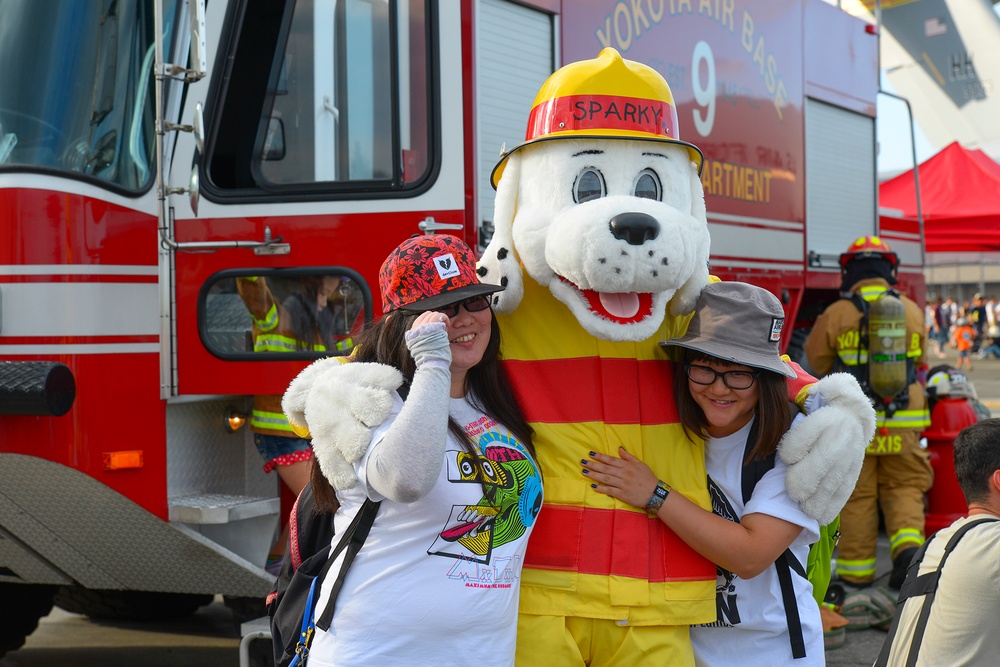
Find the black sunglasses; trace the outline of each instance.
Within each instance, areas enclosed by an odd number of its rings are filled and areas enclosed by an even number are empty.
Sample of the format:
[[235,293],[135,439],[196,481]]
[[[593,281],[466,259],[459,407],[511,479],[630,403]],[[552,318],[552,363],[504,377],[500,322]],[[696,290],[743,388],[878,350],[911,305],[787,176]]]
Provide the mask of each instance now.
[[718,372],[709,367],[692,364],[685,364],[685,369],[689,379],[697,384],[704,385],[712,385],[720,377],[728,388],[735,390],[742,390],[749,389],[759,376],[759,372],[737,371]]
[[450,318],[457,316],[460,308],[464,306],[465,310],[471,313],[478,312],[488,309],[491,305],[491,295],[487,294],[473,297],[437,308],[429,309],[432,311],[441,313],[446,315]]

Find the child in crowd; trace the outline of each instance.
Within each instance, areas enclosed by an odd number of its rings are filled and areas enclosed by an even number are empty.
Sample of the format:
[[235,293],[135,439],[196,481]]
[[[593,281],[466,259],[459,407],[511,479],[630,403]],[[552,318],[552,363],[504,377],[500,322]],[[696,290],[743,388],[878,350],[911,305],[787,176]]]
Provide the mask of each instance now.
[[960,371],[965,365],[968,371],[972,371],[971,354],[976,338],[976,333],[966,318],[961,317],[956,320],[956,327],[953,336],[952,344],[958,349],[958,357],[956,367]]

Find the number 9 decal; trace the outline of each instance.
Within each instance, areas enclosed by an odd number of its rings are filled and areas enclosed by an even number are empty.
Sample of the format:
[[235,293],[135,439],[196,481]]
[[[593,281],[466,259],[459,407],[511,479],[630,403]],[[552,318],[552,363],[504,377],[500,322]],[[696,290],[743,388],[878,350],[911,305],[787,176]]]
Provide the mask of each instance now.
[[[714,55],[709,44],[704,41],[699,41],[695,46],[692,59],[692,82],[695,99],[700,108],[693,109],[692,113],[696,129],[701,136],[706,137],[710,135],[714,124],[716,97],[716,89]],[[701,61],[705,62],[707,73],[706,80],[702,80]]]

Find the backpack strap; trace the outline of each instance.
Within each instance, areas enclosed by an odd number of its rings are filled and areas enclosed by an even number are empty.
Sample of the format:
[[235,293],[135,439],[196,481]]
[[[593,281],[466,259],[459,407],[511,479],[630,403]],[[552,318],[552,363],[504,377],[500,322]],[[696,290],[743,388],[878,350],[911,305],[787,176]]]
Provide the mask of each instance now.
[[932,535],[920,548],[913,558],[900,591],[895,615],[879,655],[873,667],[885,667],[888,663],[905,602],[910,597],[924,596],[920,612],[914,629],[906,662],[906,667],[914,667],[917,661],[921,644],[937,589],[943,567],[950,554],[968,531],[981,524],[994,522],[1000,520],[995,518],[984,518],[979,520],[969,522],[958,529],[945,546],[943,553],[936,569],[923,575],[919,575],[919,567],[925,555],[928,546],[937,535]]
[[[791,573],[793,570],[804,578],[808,578],[805,569],[790,550],[786,549],[776,560],[774,564],[776,569],[789,632],[789,637],[793,658],[804,658],[806,654],[802,629]],[[747,460],[757,438],[758,423],[755,419],[747,438],[743,457],[744,465],[742,470],[741,485],[744,507],[749,500],[757,483],[767,472],[776,466],[776,452],[772,452],[768,455]],[[789,403],[789,411],[794,416],[798,411],[798,407],[793,403]]]
[[[380,503],[367,498],[342,536],[336,548],[332,549],[321,570],[311,581],[294,655],[288,667],[298,667],[307,661],[316,626],[328,631],[332,614],[332,606],[341,587],[348,568],[367,537]],[[315,617],[315,605],[318,601],[317,587],[321,585],[336,559],[346,546],[348,550],[339,577],[335,583],[326,610],[318,623]],[[328,611],[330,617],[323,626],[322,622]]]
[[381,501],[376,502],[367,497],[364,503],[330,557],[320,577],[324,576],[329,566],[346,547],[345,557],[339,574],[335,582],[325,609],[316,623],[317,627],[325,631],[329,630],[335,608],[336,600],[350,566],[366,540],[378,510]]

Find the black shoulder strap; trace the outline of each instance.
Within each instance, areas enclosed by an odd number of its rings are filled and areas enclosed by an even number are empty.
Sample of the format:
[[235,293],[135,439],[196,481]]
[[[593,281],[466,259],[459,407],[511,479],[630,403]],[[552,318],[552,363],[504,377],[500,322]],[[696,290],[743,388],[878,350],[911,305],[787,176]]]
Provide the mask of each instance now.
[[[806,656],[804,641],[791,573],[793,569],[805,579],[806,572],[802,565],[787,548],[774,563],[777,573],[789,631],[789,638],[792,650],[793,658],[801,658]],[[772,452],[768,455],[747,460],[755,443],[758,430],[758,422],[755,420],[748,435],[743,456],[744,465],[741,477],[742,496],[744,507],[749,500],[756,485],[768,471],[774,468],[776,461],[776,452]],[[789,411],[793,416],[799,410],[794,403],[789,402]]]
[[919,575],[919,567],[925,555],[927,548],[936,535],[932,535],[920,548],[913,558],[900,592],[895,614],[879,655],[873,667],[885,667],[888,663],[900,620],[905,601],[912,597],[925,596],[921,608],[913,633],[906,662],[907,667],[912,667],[916,664],[920,648],[943,567],[950,554],[968,531],[981,524],[994,522],[1000,520],[996,518],[983,518],[966,524],[957,530],[947,543],[936,569],[923,575]]
[[331,553],[330,557],[319,576],[320,581],[324,578],[332,563],[346,546],[345,558],[338,577],[335,582],[325,609],[316,623],[317,627],[325,631],[329,630],[335,607],[336,600],[350,566],[366,540],[381,502],[367,498],[335,549]]

